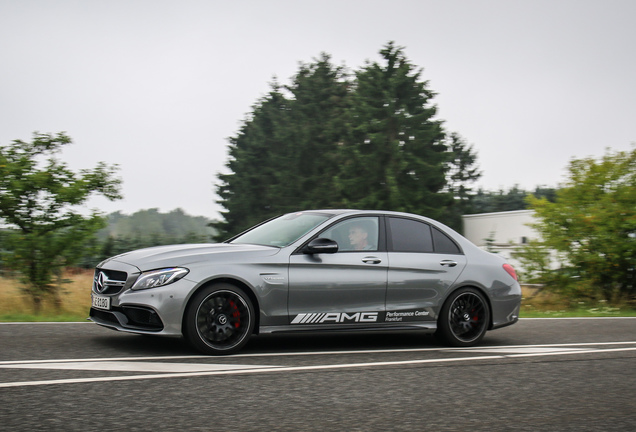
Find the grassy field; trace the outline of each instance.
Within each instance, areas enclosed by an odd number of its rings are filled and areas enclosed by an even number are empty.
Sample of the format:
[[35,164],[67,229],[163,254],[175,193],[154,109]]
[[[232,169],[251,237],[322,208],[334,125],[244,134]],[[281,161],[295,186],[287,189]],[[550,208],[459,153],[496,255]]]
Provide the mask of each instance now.
[[[66,274],[65,278],[72,280],[70,284],[64,284],[60,295],[61,307],[56,306],[55,301],[48,299],[44,301],[40,314],[34,314],[30,299],[21,292],[19,283],[15,279],[0,277],[0,322],[54,322],[85,321],[90,309],[90,292],[93,275],[93,270],[81,270]],[[636,310],[627,306],[615,305],[609,305],[603,302],[596,304],[590,304],[583,302],[575,302],[529,287],[523,287],[524,298],[522,304],[521,317],[589,317],[636,316]]]
[[636,317],[636,309],[626,304],[611,305],[604,301],[593,302],[585,301],[581,301],[560,297],[546,291],[531,287],[522,287],[523,293],[522,308],[519,316],[528,318],[541,317],[610,317],[614,316],[627,317]]
[[19,282],[10,278],[0,277],[0,322],[43,322],[52,321],[56,322],[71,321],[85,321],[88,316],[91,302],[90,295],[93,276],[93,270],[76,270],[71,273],[66,273],[64,277],[71,280],[71,283],[63,284],[60,291],[61,307],[58,308],[53,299],[47,299],[43,302],[41,311],[38,315],[34,314],[32,302],[29,298],[21,292]]

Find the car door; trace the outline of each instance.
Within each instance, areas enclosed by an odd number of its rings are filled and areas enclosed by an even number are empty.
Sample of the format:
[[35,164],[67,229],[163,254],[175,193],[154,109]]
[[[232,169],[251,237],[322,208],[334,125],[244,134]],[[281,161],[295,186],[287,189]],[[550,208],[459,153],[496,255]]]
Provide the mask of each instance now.
[[407,322],[436,320],[436,313],[448,290],[459,276],[466,264],[466,259],[458,245],[449,237],[438,229],[422,221],[399,217],[388,217],[387,222],[387,246],[389,257],[389,263],[386,306],[386,322]]
[[[383,316],[385,301],[387,278],[387,255],[380,238],[380,219],[377,215],[351,218],[341,221],[323,231],[318,237],[335,240],[340,247],[337,253],[306,254],[299,252],[291,255],[289,270],[289,291],[288,308],[291,325],[352,325],[378,322]],[[361,232],[366,231],[366,238]]]

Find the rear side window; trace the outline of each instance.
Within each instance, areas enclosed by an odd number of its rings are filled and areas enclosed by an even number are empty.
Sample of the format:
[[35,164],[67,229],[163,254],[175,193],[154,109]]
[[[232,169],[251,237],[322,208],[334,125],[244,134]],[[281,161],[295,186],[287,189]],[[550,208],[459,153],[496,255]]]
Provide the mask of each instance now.
[[436,253],[451,254],[461,254],[461,251],[455,242],[452,240],[445,234],[436,228],[433,228],[433,238],[435,250]]
[[427,224],[409,219],[395,218],[389,218],[389,227],[391,234],[390,239],[390,250],[397,252],[433,252],[433,241],[431,231],[431,227]]

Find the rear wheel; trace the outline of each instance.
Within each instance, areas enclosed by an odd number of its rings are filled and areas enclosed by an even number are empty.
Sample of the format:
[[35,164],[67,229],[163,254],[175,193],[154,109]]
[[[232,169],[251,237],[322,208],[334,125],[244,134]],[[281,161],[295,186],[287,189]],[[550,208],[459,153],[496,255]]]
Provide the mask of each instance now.
[[200,290],[193,298],[186,311],[185,318],[185,328],[184,335],[191,345],[203,353],[215,355],[230,354],[236,352],[246,344],[253,331],[254,325],[254,310],[248,296],[241,290],[230,284],[216,284]]
[[483,295],[478,291],[472,288],[464,288],[452,294],[442,308],[438,323],[438,334],[445,343],[452,346],[473,346],[479,343],[483,338],[488,328],[490,317],[490,312],[488,304]]

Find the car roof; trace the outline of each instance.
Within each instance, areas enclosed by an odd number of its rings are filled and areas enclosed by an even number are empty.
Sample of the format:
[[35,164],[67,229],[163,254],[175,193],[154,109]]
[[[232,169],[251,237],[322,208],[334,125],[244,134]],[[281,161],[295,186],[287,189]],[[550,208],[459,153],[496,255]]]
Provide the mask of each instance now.
[[348,209],[313,209],[309,210],[305,210],[291,213],[318,213],[335,215],[352,214],[364,214],[387,215],[410,216],[419,218],[430,219],[424,216],[419,215],[410,213],[393,211],[383,210],[370,210]]

